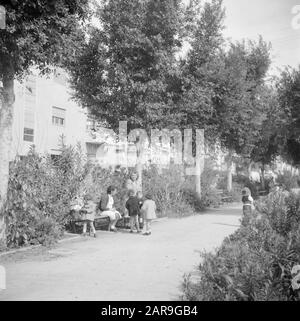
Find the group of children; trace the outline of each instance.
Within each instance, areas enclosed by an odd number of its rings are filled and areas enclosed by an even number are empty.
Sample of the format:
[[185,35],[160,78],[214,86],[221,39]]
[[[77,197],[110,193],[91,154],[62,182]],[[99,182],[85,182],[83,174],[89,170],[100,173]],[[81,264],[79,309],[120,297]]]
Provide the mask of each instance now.
[[[129,190],[128,194],[129,198],[127,200],[125,206],[129,215],[124,215],[130,217],[130,233],[133,233],[136,227],[137,233],[141,233],[143,227],[143,235],[151,235],[151,221],[156,218],[156,205],[150,194],[146,194],[144,200],[141,192],[134,193],[134,190]],[[110,209],[106,208],[109,204],[104,207],[94,202],[93,197],[90,193],[85,192],[80,196],[76,196],[71,203],[71,210],[75,216],[77,215],[82,222],[83,220],[83,236],[87,236],[87,228],[89,225],[89,234],[94,236],[96,238],[97,236],[94,224],[95,216],[98,208],[103,212],[110,214],[116,213],[120,213],[116,211],[114,212]],[[117,218],[112,215],[108,215],[111,221],[109,230],[116,231],[115,224],[121,217],[121,213]],[[112,188],[109,186],[108,190]],[[110,196],[109,192],[107,196]],[[109,200],[105,203],[109,203]]]
[[130,232],[133,233],[136,226],[137,233],[141,233],[141,228],[140,224],[142,219],[143,228],[144,230],[142,235],[151,235],[151,224],[152,220],[156,218],[156,205],[152,198],[150,194],[145,194],[145,199],[143,202],[143,197],[140,191],[135,195],[134,190],[129,190],[129,197],[126,202],[125,206],[128,212],[130,219]]

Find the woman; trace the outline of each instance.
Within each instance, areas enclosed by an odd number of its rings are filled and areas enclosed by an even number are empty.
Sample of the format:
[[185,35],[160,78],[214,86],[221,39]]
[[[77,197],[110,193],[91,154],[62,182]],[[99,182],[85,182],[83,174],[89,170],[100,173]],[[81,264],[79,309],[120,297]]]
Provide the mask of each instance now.
[[117,189],[113,186],[109,186],[107,190],[107,194],[102,196],[100,202],[99,207],[102,212],[101,215],[107,215],[110,219],[109,230],[114,232],[118,231],[117,230],[115,226],[118,221],[122,217],[120,213],[115,209],[114,204],[114,200],[113,196],[117,193]]
[[135,171],[133,171],[129,178],[126,182],[126,187],[127,191],[131,190],[134,191],[134,196],[136,196],[137,192],[142,191],[141,182],[139,178],[139,176],[137,172]]

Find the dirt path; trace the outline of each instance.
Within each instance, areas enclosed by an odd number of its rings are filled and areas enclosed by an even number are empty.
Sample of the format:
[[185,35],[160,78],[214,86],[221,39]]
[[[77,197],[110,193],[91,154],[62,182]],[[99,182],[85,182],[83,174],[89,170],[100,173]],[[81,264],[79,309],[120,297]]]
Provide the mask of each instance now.
[[7,276],[7,290],[0,292],[0,300],[124,300],[129,301],[150,300],[176,300],[180,292],[180,286],[183,274],[193,271],[200,262],[199,251],[205,250],[210,251],[221,244],[222,240],[238,228],[241,210],[239,205],[232,205],[217,209],[209,210],[203,215],[199,215],[182,219],[170,219],[153,223],[153,235],[147,236],[129,234],[127,231],[116,233],[98,231],[98,239],[88,238],[64,242],[52,250],[42,249],[29,251],[9,257],[0,257],[0,264],[6,268]]

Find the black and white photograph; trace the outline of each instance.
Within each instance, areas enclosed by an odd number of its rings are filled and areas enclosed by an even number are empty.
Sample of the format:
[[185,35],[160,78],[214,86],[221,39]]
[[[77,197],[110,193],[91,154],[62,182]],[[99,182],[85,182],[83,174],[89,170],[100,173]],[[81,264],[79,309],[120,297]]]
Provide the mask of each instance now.
[[[104,317],[175,316],[201,318],[201,304],[210,301],[300,301],[300,0],[0,0],[0,301],[81,301],[92,301],[101,305],[87,307],[86,317],[93,321]],[[69,311],[75,315],[85,309],[75,305]],[[135,308],[142,302],[144,308]]]

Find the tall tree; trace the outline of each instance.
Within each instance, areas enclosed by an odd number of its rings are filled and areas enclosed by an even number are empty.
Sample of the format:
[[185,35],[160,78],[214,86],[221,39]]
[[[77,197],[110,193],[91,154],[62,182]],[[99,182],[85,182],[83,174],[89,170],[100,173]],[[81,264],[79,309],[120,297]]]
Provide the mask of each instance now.
[[3,214],[3,208],[6,198],[9,171],[10,151],[12,136],[13,108],[15,98],[14,95],[14,81],[17,79],[22,80],[24,76],[28,73],[33,66],[39,69],[41,73],[49,72],[51,66],[64,66],[68,60],[74,58],[75,43],[82,43],[84,35],[79,23],[83,19],[87,17],[89,11],[88,0],[58,0],[54,1],[44,0],[37,1],[25,0],[11,0],[5,1],[1,0],[0,3],[5,9],[6,13],[6,28],[0,30],[0,78],[2,85],[0,88],[0,241],[5,243],[5,226]]
[[218,78],[216,94],[214,98],[215,110],[215,117],[220,138],[221,144],[229,150],[228,161],[228,190],[231,190],[232,185],[231,181],[232,173],[232,157],[234,153],[242,155],[246,154],[249,155],[259,134],[265,115],[264,105],[262,97],[264,89],[264,82],[266,74],[270,65],[270,46],[260,38],[258,42],[249,41],[247,45],[245,42],[232,44],[228,52],[225,52],[223,69],[220,73]]
[[146,1],[134,0],[109,0],[99,9],[98,16],[101,23],[101,28],[91,30],[90,38],[77,62],[73,67],[73,86],[76,92],[75,97],[95,115],[99,118],[107,121],[112,128],[116,129],[120,120],[127,120],[130,128],[148,128],[152,125],[158,126],[171,116],[170,111],[176,97],[172,85],[177,76],[175,53],[181,45],[180,35],[182,12],[179,0]]
[[282,146],[281,151],[282,154],[287,161],[293,165],[298,165],[299,167],[300,161],[300,66],[296,69],[286,68],[282,73],[277,83],[277,87],[280,105],[283,112],[283,117],[284,123],[281,127],[285,142]]

